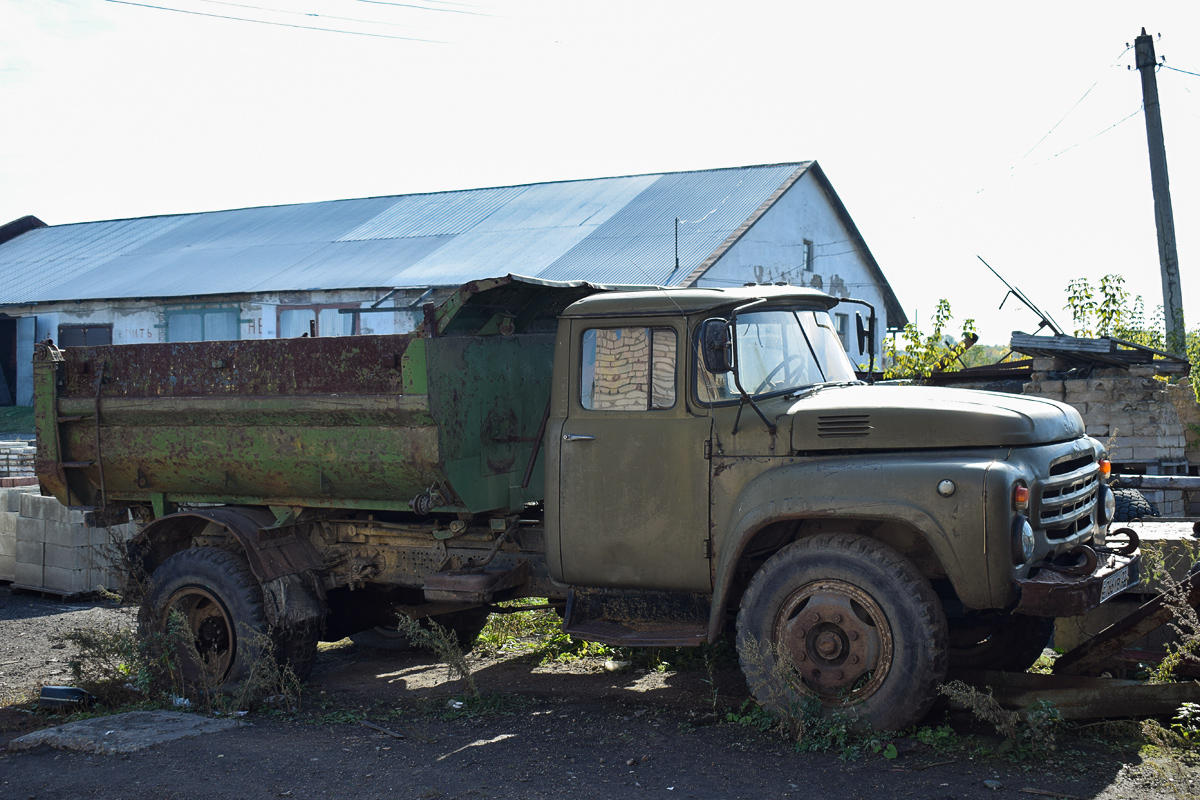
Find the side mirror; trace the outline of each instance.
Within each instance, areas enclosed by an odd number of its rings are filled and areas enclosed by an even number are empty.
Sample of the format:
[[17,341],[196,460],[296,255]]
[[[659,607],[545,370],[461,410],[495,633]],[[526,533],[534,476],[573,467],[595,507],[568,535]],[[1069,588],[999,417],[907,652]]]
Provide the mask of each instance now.
[[699,331],[702,356],[705,368],[713,374],[724,374],[733,370],[733,344],[731,330],[727,320],[719,318],[712,318],[702,321]]
[[[873,345],[874,337],[871,322],[865,321],[861,314],[856,314],[857,343],[859,354],[868,352],[868,345]],[[873,346],[870,351],[873,352]]]

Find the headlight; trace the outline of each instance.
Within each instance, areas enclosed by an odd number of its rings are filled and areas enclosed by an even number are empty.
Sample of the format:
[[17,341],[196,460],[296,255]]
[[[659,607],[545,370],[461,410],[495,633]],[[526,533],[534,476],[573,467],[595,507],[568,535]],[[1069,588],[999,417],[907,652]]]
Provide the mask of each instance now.
[[1013,521],[1013,559],[1015,564],[1020,565],[1027,563],[1032,557],[1034,553],[1035,539],[1033,530],[1027,518],[1019,514]]
[[1101,494],[1099,508],[1099,525],[1102,527],[1108,526],[1115,516],[1116,504],[1115,494],[1108,485],[1104,484],[1100,489]]

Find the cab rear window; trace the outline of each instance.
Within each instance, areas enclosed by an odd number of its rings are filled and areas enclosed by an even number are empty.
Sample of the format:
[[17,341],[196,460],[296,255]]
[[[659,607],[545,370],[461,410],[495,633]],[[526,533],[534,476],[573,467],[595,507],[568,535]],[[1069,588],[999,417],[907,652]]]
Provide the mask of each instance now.
[[675,380],[677,356],[677,334],[672,328],[621,327],[585,329],[582,339],[581,405],[587,410],[642,411],[666,409],[675,406],[676,396]]

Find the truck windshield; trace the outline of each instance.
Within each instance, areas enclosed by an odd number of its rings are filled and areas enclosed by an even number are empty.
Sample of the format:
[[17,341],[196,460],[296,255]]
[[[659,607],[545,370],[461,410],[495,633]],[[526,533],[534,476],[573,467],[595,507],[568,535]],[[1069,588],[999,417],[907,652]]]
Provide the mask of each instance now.
[[[737,317],[735,360],[742,386],[752,396],[790,392],[829,382],[856,381],[856,376],[829,315],[823,311],[784,309],[746,312]],[[698,357],[698,398],[706,402],[723,402],[740,397],[732,374],[716,375],[704,369],[702,359]]]

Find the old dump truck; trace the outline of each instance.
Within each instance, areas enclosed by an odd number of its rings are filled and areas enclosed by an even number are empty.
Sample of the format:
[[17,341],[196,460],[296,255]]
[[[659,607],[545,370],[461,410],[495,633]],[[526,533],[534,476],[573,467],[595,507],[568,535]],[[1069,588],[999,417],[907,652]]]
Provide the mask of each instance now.
[[67,348],[41,343],[35,352],[37,471],[44,489],[102,524],[132,516],[146,524],[131,545],[132,560],[150,577],[142,602],[142,625],[159,629],[173,610],[187,620],[205,669],[230,682],[245,675],[255,642],[269,636],[278,657],[304,676],[313,665],[318,638],[394,629],[398,614],[437,621],[470,642],[500,601],[537,597],[561,607],[566,631],[577,638],[626,646],[694,646],[733,633],[751,690],[771,710],[813,697],[880,729],[903,728],[926,714],[949,665],[1024,670],[1043,650],[1055,617],[1084,613],[1139,580],[1136,545],[1105,543],[1113,506],[1104,452],[1069,406],[1047,400],[960,390],[862,384],[827,313],[837,298],[791,286],[621,290],[508,276],[466,284],[440,306],[425,306],[424,324],[414,334]]

